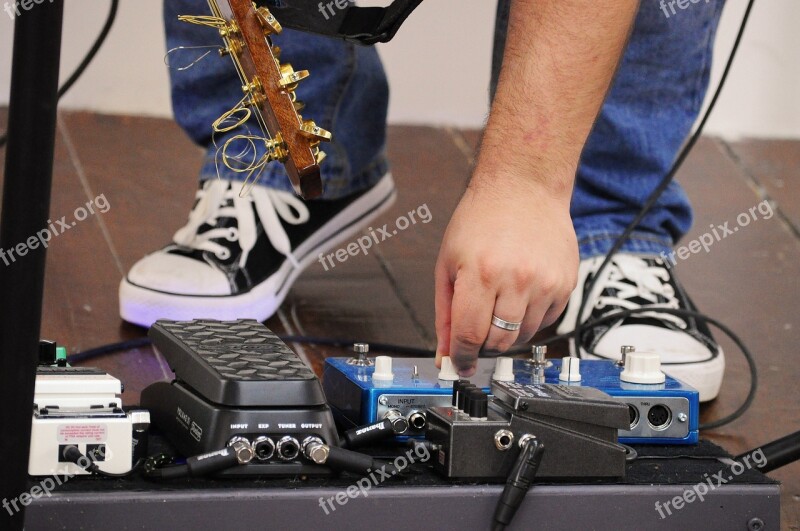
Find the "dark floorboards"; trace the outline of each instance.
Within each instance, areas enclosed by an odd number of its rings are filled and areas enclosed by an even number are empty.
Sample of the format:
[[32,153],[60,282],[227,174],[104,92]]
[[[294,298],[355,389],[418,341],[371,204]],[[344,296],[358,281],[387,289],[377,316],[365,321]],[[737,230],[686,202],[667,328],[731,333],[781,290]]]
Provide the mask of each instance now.
[[[800,428],[799,366],[794,348],[800,341],[800,292],[797,279],[800,272],[800,141],[752,140],[730,143],[704,138],[678,175],[696,208],[695,228],[681,243],[686,244],[718,225],[740,226],[736,218],[767,198],[774,213],[770,219],[756,210],[757,219],[703,251],[678,262],[677,271],[700,309],[730,326],[754,351],[760,375],[760,389],[752,408],[737,422],[704,434],[735,454]],[[67,346],[72,353],[106,343],[144,336],[146,331],[119,321],[117,287],[122,274],[140,257],[170,240],[175,230],[184,224],[192,202],[201,154],[171,121],[67,112],[60,116],[51,212],[54,218],[72,218],[75,209],[102,195],[111,207],[106,213],[90,216],[54,239],[49,245],[42,335]],[[355,257],[327,272],[316,263],[303,274],[276,316],[266,323],[276,332],[400,344],[431,348],[435,345],[432,271],[442,234],[467,180],[479,134],[474,131],[399,126],[390,128],[389,150],[399,194],[397,204],[376,223],[377,227],[411,211],[426,206],[433,217],[428,224],[419,223],[375,248],[369,255]],[[122,379],[126,383],[125,403],[135,403],[143,386],[171,374],[163,359],[148,348],[98,358],[92,362]],[[732,412],[745,396],[749,382],[746,364],[731,342],[719,336],[727,355],[726,381],[719,398],[702,409],[704,421]],[[783,529],[800,529],[800,463],[770,474],[783,482]],[[294,345],[318,371],[325,356],[343,354],[342,348]],[[0,130],[5,129],[6,111],[0,108]]]

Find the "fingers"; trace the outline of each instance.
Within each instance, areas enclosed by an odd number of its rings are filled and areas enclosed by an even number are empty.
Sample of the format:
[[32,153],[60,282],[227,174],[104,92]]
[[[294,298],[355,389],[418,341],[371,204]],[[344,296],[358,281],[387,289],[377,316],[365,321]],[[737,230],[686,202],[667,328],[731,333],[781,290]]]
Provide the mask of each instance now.
[[435,324],[437,340],[436,357],[435,363],[437,367],[441,368],[441,360],[442,356],[448,356],[450,351],[451,317],[451,309],[453,294],[453,285],[445,266],[441,262],[437,262],[435,270]]
[[469,377],[474,373],[479,352],[488,335],[496,296],[494,290],[489,288],[480,278],[470,278],[466,275],[456,278],[453,287],[451,311],[451,329],[449,349],[449,353],[454,366],[461,376]]

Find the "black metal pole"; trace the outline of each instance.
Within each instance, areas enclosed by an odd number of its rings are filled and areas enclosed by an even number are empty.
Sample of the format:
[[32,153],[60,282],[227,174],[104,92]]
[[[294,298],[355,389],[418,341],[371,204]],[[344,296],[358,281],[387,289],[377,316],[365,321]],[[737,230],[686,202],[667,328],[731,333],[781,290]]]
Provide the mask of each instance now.
[[37,233],[46,227],[49,213],[56,125],[56,113],[63,7],[63,0],[54,0],[50,2],[34,3],[16,15],[8,125],[8,137],[0,230],[0,374],[0,453],[3,459],[0,481],[0,530],[23,530],[25,503],[32,499],[27,495],[27,470],[30,440],[32,408],[40,329],[46,254],[46,248],[33,242]]

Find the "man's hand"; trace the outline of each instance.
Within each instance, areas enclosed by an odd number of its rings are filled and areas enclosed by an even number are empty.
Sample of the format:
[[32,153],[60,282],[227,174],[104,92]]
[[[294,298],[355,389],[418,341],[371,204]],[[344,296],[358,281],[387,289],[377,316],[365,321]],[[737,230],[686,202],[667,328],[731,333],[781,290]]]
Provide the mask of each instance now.
[[[442,355],[449,355],[462,376],[472,375],[480,348],[502,353],[517,341],[528,341],[540,327],[556,321],[576,283],[578,257],[576,238],[569,215],[569,203],[579,157],[615,72],[638,7],[638,0],[621,0],[599,3],[593,0],[513,0],[504,58],[497,90],[470,186],[459,204],[445,234],[436,269],[436,298],[437,366]],[[523,322],[517,333],[491,325],[492,314],[508,322]]]
[[[496,353],[507,351],[515,342],[528,342],[540,327],[552,324],[562,312],[576,283],[578,256],[576,237],[569,214],[569,197],[553,197],[551,193],[533,190],[528,182],[515,186],[510,178],[501,180],[496,187],[473,186],[466,192],[455,212],[446,231],[436,267],[436,328],[439,341],[437,349],[437,366],[442,355],[449,353],[455,366],[463,376],[470,376],[481,348]],[[504,320],[523,323],[519,331],[510,331],[491,325],[492,313]]]

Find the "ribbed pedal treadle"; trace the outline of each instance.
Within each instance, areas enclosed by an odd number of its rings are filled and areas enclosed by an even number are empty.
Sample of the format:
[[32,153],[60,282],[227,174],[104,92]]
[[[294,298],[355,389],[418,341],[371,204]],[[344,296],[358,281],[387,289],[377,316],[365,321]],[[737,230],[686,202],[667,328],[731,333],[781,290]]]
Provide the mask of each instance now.
[[323,405],[325,400],[319,381],[309,367],[272,332],[256,320],[219,321],[213,320],[175,321],[160,320],[150,330],[149,335],[158,351],[162,353],[179,380],[213,403],[232,406],[279,406],[286,407]]

